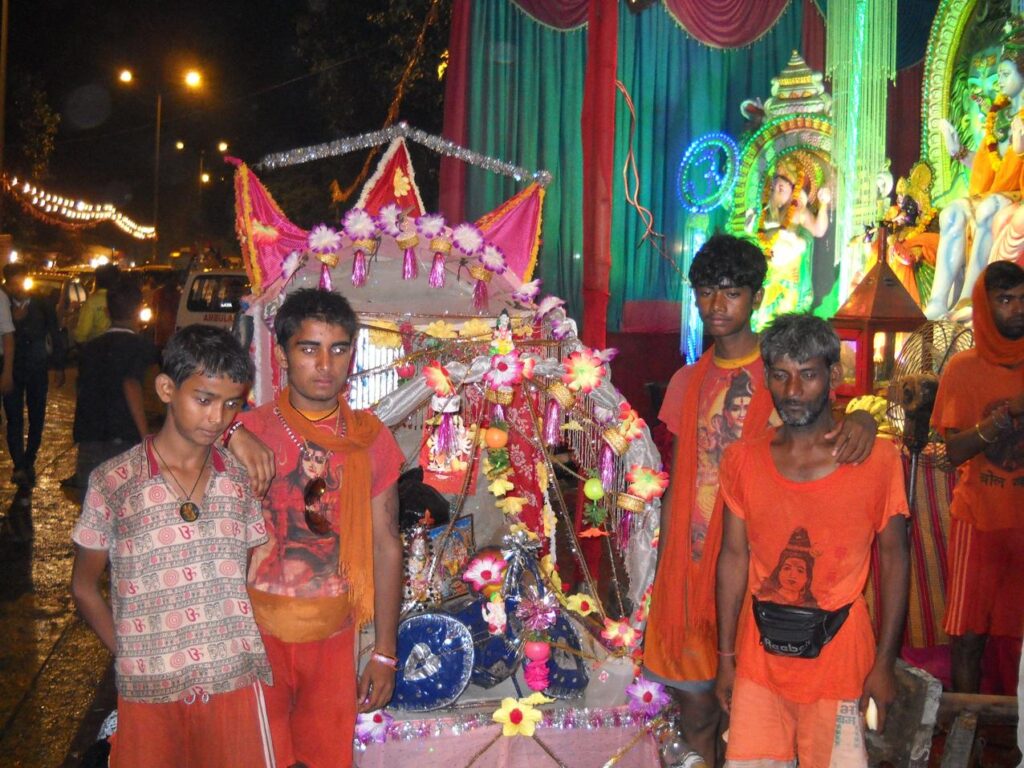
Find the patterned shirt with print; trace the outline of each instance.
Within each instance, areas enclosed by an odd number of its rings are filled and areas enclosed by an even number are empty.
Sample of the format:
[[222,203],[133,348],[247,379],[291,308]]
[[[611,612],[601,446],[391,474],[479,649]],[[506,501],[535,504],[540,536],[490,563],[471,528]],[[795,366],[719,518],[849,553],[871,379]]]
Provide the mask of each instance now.
[[229,454],[214,446],[210,458],[213,473],[199,503],[200,518],[189,524],[179,516],[180,498],[161,473],[149,439],[101,465],[92,474],[72,540],[84,548],[109,551],[111,571],[110,592],[115,627],[117,688],[121,696],[134,701],[164,703],[196,695],[230,692],[260,680],[271,684],[270,669],[244,584],[249,550],[268,540],[259,501],[251,494],[247,474]]

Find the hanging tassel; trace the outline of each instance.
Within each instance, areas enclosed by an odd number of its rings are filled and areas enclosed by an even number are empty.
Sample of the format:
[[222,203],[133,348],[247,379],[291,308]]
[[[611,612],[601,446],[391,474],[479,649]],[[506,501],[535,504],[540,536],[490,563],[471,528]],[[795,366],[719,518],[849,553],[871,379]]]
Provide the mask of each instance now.
[[319,284],[319,288],[329,292],[333,291],[333,287],[332,280],[329,268],[326,264],[322,264]]
[[468,268],[470,274],[476,281],[473,291],[473,307],[478,311],[487,311],[489,300],[488,289],[487,285],[492,278],[492,273],[481,265],[473,265]]
[[379,240],[376,238],[361,238],[354,241],[353,245],[355,249],[351,279],[352,284],[356,287],[361,287],[365,285],[368,277],[368,259],[375,255],[379,246]]
[[445,282],[445,272],[444,268],[445,260],[452,247],[451,241],[442,237],[436,237],[431,240],[430,246],[434,253],[431,269],[428,282],[431,287],[436,288],[440,288],[444,286]]
[[418,264],[416,258],[415,249],[419,242],[419,236],[414,232],[409,233],[403,233],[395,240],[399,247],[404,249],[402,274],[403,280],[408,280],[415,279],[418,275]]
[[485,399],[492,404],[491,417],[492,422],[496,421],[505,422],[506,420],[504,410],[505,406],[511,405],[514,397],[514,392],[510,389],[502,389],[488,388],[485,392]]
[[616,456],[614,451],[606,442],[600,451],[598,472],[603,487],[607,489],[613,489],[616,484]]
[[559,445],[561,436],[562,409],[558,401],[553,398],[547,404],[543,428],[543,439],[545,444],[550,448],[554,448]]
[[456,444],[456,436],[452,413],[445,412],[441,414],[440,423],[435,434],[437,453],[446,457],[450,457],[454,451]]
[[616,521],[614,529],[617,540],[617,544],[621,551],[625,550],[628,546],[631,534],[646,507],[645,501],[640,497],[627,493],[619,493],[616,497]]

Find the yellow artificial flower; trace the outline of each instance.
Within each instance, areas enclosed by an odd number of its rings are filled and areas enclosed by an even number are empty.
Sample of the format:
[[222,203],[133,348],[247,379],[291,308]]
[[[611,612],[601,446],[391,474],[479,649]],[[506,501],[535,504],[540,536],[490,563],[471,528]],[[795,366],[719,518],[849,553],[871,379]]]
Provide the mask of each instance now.
[[402,198],[410,192],[412,186],[409,177],[403,172],[401,168],[396,167],[392,179],[392,187],[395,198]]
[[586,616],[592,613],[596,610],[596,603],[594,599],[588,595],[579,593],[568,596],[566,599],[566,605],[572,611],[582,616]]
[[402,340],[397,323],[380,320],[369,326],[369,339],[372,344],[378,347],[390,349],[397,349],[402,347]]
[[541,519],[543,527],[544,537],[549,538],[555,530],[557,523],[557,519],[551,505],[546,503],[541,510]]
[[493,333],[494,329],[490,324],[478,318],[473,318],[464,323],[459,331],[459,335],[463,338],[489,338]]
[[517,700],[508,696],[502,700],[501,707],[492,714],[492,719],[503,726],[502,735],[507,737],[519,735],[533,737],[537,724],[542,720],[542,713],[524,700]]
[[518,515],[522,510],[526,503],[526,499],[522,497],[512,496],[506,496],[495,504],[500,509],[507,515]]
[[560,595],[562,591],[562,583],[559,575],[554,566],[553,556],[550,553],[542,557],[539,562],[539,567],[542,574],[550,584],[556,595]]
[[441,339],[453,339],[457,337],[456,331],[450,324],[443,320],[436,320],[428,325],[424,330],[425,334],[434,338]]
[[504,475],[495,479],[488,487],[489,492],[496,497],[501,497],[505,495],[514,488],[513,483],[509,482]]
[[518,533],[522,533],[532,540],[539,540],[538,535],[523,523],[517,522],[509,526],[509,533],[514,535]]
[[544,461],[540,461],[535,464],[535,469],[537,480],[537,487],[543,489],[547,487],[549,481],[549,477],[546,464]]

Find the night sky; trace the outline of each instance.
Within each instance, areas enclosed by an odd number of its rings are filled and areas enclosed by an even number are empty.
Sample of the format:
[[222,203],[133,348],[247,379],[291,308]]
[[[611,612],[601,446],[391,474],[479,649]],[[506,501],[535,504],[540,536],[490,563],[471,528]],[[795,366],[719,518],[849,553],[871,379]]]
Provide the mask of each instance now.
[[[227,187],[231,181],[215,147],[220,139],[230,143],[229,153],[254,163],[265,153],[332,139],[313,97],[314,79],[296,51],[295,20],[306,4],[297,0],[150,0],[89,2],[61,0],[15,0],[11,3],[6,166],[17,173],[19,160],[13,96],[25,77],[41,82],[52,106],[62,116],[46,186],[59,193],[117,205],[143,224],[151,221],[156,90],[163,93],[160,216],[187,202],[175,199],[192,191],[192,180],[198,180],[200,152],[205,151],[204,164],[226,179],[213,181]],[[205,84],[200,93],[186,91],[181,78],[188,66],[202,70]],[[135,83],[128,88],[118,82],[117,73],[126,66],[135,72]],[[173,147],[178,138],[187,146],[182,152]]]

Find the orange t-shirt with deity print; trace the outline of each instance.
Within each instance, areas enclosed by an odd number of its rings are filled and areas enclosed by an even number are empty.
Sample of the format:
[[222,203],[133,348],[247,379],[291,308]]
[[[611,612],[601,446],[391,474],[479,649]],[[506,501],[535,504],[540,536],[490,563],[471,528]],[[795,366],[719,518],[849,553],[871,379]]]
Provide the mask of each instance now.
[[[809,703],[823,699],[857,699],[875,658],[875,638],[862,594],[868,576],[872,543],[894,515],[909,516],[899,453],[890,441],[878,438],[868,459],[858,465],[840,465],[826,477],[802,483],[788,479],[777,470],[769,446],[775,433],[772,429],[768,434],[733,444],[725,453],[720,470],[720,489],[728,509],[745,522],[750,551],[747,594],[739,619],[737,643],[737,676],[747,678],[794,702]],[[845,624],[815,660],[772,655],[763,649],[751,609],[751,595],[765,601],[831,610],[853,603]]]

